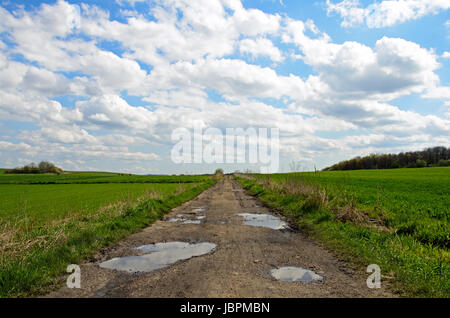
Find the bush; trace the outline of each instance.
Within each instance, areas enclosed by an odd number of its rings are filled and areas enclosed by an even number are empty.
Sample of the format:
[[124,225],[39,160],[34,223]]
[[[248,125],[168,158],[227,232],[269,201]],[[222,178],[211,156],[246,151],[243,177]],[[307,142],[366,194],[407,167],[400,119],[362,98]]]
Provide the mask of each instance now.
[[441,159],[440,161],[439,159],[438,166],[443,167],[450,166],[450,158],[449,160],[445,160]]
[[41,161],[38,166],[34,163],[32,163],[23,167],[18,167],[14,169],[8,170],[5,171],[6,174],[30,174],[51,173],[60,174],[64,171],[53,164],[49,162],[45,161]]
[[416,162],[416,167],[419,168],[426,167],[427,165],[426,161],[419,159]]

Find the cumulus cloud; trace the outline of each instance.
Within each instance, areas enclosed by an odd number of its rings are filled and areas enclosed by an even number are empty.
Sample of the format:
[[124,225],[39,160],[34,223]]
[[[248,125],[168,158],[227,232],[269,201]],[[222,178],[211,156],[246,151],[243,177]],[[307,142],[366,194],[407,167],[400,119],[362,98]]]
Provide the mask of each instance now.
[[[32,10],[18,9],[13,12],[0,7],[0,32],[9,42],[0,41],[0,116],[3,120],[32,122],[34,127],[17,133],[14,138],[4,137],[0,147],[3,153],[8,150],[18,158],[30,158],[43,151],[72,167],[97,167],[97,160],[155,161],[166,157],[172,131],[177,128],[212,127],[280,127],[283,155],[312,161],[315,156],[331,150],[351,153],[371,149],[387,149],[390,140],[393,147],[403,144],[423,145],[448,135],[449,120],[432,115],[424,115],[392,105],[391,101],[399,97],[415,93],[424,98],[450,99],[447,86],[441,86],[436,71],[441,65],[436,60],[447,55],[437,56],[434,50],[401,38],[382,37],[372,45],[351,41],[336,43],[311,20],[303,21],[244,7],[240,0],[154,1],[148,12],[129,11],[118,21],[104,8],[83,4],[77,6],[61,0],[53,4],[43,4]],[[397,17],[388,12],[392,1],[384,1],[369,9],[360,7],[358,3],[346,0],[337,4],[328,1],[329,11],[341,14],[345,25],[364,23],[375,26],[404,21],[445,8],[437,0],[421,6],[421,1],[404,1],[412,11],[404,10],[405,17]],[[285,74],[277,71],[277,66],[287,62],[307,64],[313,72]],[[369,129],[367,134],[356,137],[330,138],[318,137],[317,133]],[[66,105],[63,96],[77,96],[76,103]],[[258,64],[260,57],[274,62],[268,67]],[[140,1],[121,0],[124,9]],[[286,56],[295,56],[296,61],[287,61]],[[138,97],[132,104],[127,97]],[[378,22],[383,13],[383,23]]]
[[336,3],[331,2],[331,0],[327,0],[327,10],[328,14],[337,13],[343,20],[341,24],[344,27],[353,27],[361,24],[365,24],[370,28],[379,28],[392,26],[396,24],[418,19],[425,15],[436,14],[443,10],[450,9],[450,3],[446,0],[385,0],[371,4],[364,8],[358,0],[346,0]]
[[427,98],[444,99],[450,99],[450,86],[439,86],[441,87],[436,87],[430,88],[427,92],[423,94],[423,97]]
[[392,38],[384,37],[376,42],[375,49],[356,42],[345,42],[341,44],[331,43],[328,35],[324,34],[317,38],[311,38],[305,35],[307,27],[303,22],[290,20],[287,25],[283,38],[284,42],[296,44],[304,55],[302,59],[305,63],[310,65],[318,71],[320,80],[327,84],[329,88],[337,94],[341,92],[354,95],[369,96],[390,100],[404,94],[423,91],[427,87],[436,86],[439,80],[434,71],[440,66],[433,51],[422,48],[417,44],[400,38]]
[[[254,36],[259,36],[276,33],[280,26],[281,16],[268,14],[256,9],[245,10],[240,1],[213,1],[205,0],[192,2],[187,0],[179,1],[170,0],[163,3],[156,1],[162,6],[155,6],[151,12],[158,22],[150,21],[140,15],[128,18],[127,23],[111,21],[108,14],[92,7],[84,6],[87,16],[82,22],[82,30],[88,35],[119,41],[131,50],[129,57],[140,60],[151,65],[182,60],[196,60],[208,55],[212,57],[221,57],[234,53],[235,43],[241,35]],[[183,13],[181,19],[177,14],[180,10]]]
[[242,54],[248,54],[255,58],[262,57],[266,57],[270,58],[273,62],[280,62],[284,60],[281,51],[276,47],[273,44],[269,39],[263,38],[258,38],[256,39],[245,39],[240,41],[239,45],[239,49]]

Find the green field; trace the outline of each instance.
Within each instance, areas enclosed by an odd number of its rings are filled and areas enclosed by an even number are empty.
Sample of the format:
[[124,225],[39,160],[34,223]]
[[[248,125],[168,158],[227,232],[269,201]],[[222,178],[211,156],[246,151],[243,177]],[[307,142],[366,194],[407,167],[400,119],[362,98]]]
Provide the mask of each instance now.
[[100,184],[109,183],[177,183],[200,182],[207,180],[210,176],[177,176],[155,175],[136,175],[100,172],[78,172],[76,173],[65,173],[60,175],[50,174],[39,174],[35,175],[31,174],[0,174],[0,184],[76,184],[96,183]]
[[450,167],[437,168],[376,170],[334,171],[265,175],[241,175],[238,179],[250,192],[258,196],[267,204],[281,211],[293,219],[313,237],[324,243],[347,260],[359,265],[375,263],[381,266],[387,279],[403,294],[414,296],[450,297],[450,257],[449,250],[450,182]]
[[54,222],[73,216],[75,214],[80,217],[88,216],[97,211],[100,207],[117,202],[135,202],[138,198],[155,195],[161,198],[164,198],[174,193],[180,188],[180,190],[186,190],[195,186],[195,183],[177,184],[148,184],[144,183],[130,184],[119,184],[112,183],[108,184],[79,184],[43,185],[39,186],[33,185],[8,185],[0,184],[0,193],[2,193],[2,199],[0,202],[0,220],[10,222],[18,218],[22,220],[26,220],[34,226],[39,226],[46,223],[49,218]]
[[146,226],[160,218],[174,207],[194,197],[216,182],[209,176],[140,176],[103,173],[72,173],[59,175],[0,175],[0,297],[30,296],[44,293],[61,283],[56,277],[64,273],[67,264],[76,263],[95,252],[98,248],[109,245]]

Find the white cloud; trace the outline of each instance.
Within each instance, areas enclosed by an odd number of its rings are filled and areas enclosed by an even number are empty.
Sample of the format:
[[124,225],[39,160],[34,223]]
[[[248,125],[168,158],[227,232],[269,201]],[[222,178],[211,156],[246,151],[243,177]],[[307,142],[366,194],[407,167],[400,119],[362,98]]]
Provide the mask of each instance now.
[[261,57],[267,57],[276,62],[280,62],[284,60],[281,52],[278,48],[273,45],[272,41],[266,38],[259,38],[255,39],[245,39],[240,41],[239,45],[239,49],[242,54],[249,54],[255,58]]
[[56,127],[58,126],[50,127],[45,127],[41,129],[41,135],[47,140],[54,142],[66,144],[71,144],[90,143],[95,142],[96,138],[92,136],[85,130],[77,126],[73,125],[72,127]]
[[343,20],[341,24],[344,27],[351,27],[365,23],[370,28],[379,28],[392,26],[396,24],[418,19],[423,16],[431,14],[436,14],[443,10],[450,9],[450,2],[446,0],[385,0],[371,4],[365,8],[362,8],[358,0],[346,0],[336,3],[327,0],[327,10],[328,14],[335,13],[339,14]]
[[151,133],[151,128],[156,119],[149,110],[143,107],[133,107],[120,97],[116,95],[104,95],[100,97],[95,97],[87,101],[83,101],[77,102],[77,108],[83,115],[83,121],[113,129],[127,129],[132,127],[135,130],[147,130]]
[[[305,85],[301,79],[295,76],[280,76],[272,69],[268,67],[262,67],[258,65],[251,65],[241,60],[235,59],[214,59],[208,58],[194,64],[187,62],[179,62],[172,65],[169,73],[164,73],[170,78],[172,76],[182,83],[191,82],[201,88],[214,89],[223,94],[230,100],[238,100],[241,98],[255,97],[264,98],[280,98],[283,96],[290,95],[295,89],[297,94],[301,94]],[[153,73],[150,77],[152,79]]]
[[33,91],[37,93],[51,97],[53,96],[62,95],[70,92],[70,81],[63,76],[52,72],[45,69],[17,62],[9,61],[0,53],[0,86],[4,89],[16,89],[23,90],[28,92]]
[[436,87],[430,88],[427,92],[423,94],[423,97],[427,98],[444,99],[450,99],[450,86],[439,86],[441,87]]
[[290,20],[287,24],[283,38],[283,42],[296,44],[304,55],[302,58],[305,63],[312,66],[319,74],[319,79],[329,87],[327,94],[344,95],[348,98],[363,98],[372,97],[380,100],[390,100],[402,95],[422,91],[426,88],[436,86],[440,78],[433,72],[440,66],[433,51],[422,48],[417,44],[403,39],[384,37],[377,41],[374,49],[357,42],[345,42],[341,44],[330,43],[330,39],[327,34],[321,34],[316,38],[311,38],[305,35],[307,27],[303,22]]
[[[208,55],[212,57],[222,57],[233,53],[240,35],[257,36],[276,33],[280,26],[281,16],[268,14],[256,9],[246,10],[239,1],[212,1],[206,0],[193,2],[185,0],[181,1],[165,1],[164,6],[157,6],[152,9],[152,14],[159,20],[155,22],[146,20],[143,16],[130,17],[126,24],[109,20],[108,14],[99,11],[87,6],[83,6],[89,17],[82,20],[82,30],[89,35],[118,41],[122,43],[133,51],[128,57],[140,60],[151,65],[182,60],[196,60]],[[177,10],[181,10],[183,14],[181,19],[177,17]],[[225,8],[231,10],[226,12]]]
[[4,151],[16,151],[18,150],[26,152],[30,150],[31,150],[32,147],[31,146],[27,144],[22,142],[18,144],[15,144],[10,142],[0,141],[0,149]]
[[[448,135],[449,120],[430,115],[421,115],[390,104],[393,99],[417,92],[425,98],[449,99],[448,87],[440,86],[436,71],[440,66],[434,51],[400,38],[383,37],[370,46],[353,41],[335,43],[310,20],[301,21],[255,9],[245,9],[239,0],[167,1],[154,1],[149,13],[154,19],[135,11],[127,12],[120,21],[114,20],[106,10],[83,4],[80,8],[61,0],[52,5],[44,4],[35,10],[12,13],[0,6],[0,32],[4,31],[13,46],[0,45],[0,116],[3,120],[28,121],[34,124],[31,129],[16,133],[13,140],[6,136],[1,147],[10,149],[19,158],[31,158],[43,151],[72,167],[98,167],[96,160],[154,160],[164,158],[172,130],[179,127],[277,127],[281,129],[282,152],[308,161],[331,150],[353,152],[371,149],[382,149],[405,144],[423,145]],[[335,5],[350,14],[343,19],[350,24],[375,23],[355,2],[345,1]],[[311,73],[280,74],[275,67],[286,61],[285,56],[295,56],[295,63],[304,63],[313,69]],[[332,132],[363,129],[368,134],[352,138],[325,138],[315,136],[319,132]],[[69,107],[51,99],[62,95],[75,95],[83,98]],[[122,92],[139,97],[143,105],[133,107]],[[270,58],[275,64],[263,67],[255,62],[258,57]],[[109,51],[101,44],[108,41],[121,49]],[[252,65],[241,59],[241,55],[249,55]],[[132,164],[143,171],[150,166]],[[389,15],[389,21],[401,21]],[[17,62],[16,55],[24,57]]]
[[7,92],[0,90],[0,115],[3,120],[30,121],[35,122],[43,126],[48,125],[74,122],[80,120],[82,115],[76,110],[72,110],[64,107],[56,101],[50,100],[38,95],[19,92]]
[[[37,13],[21,12],[19,16],[14,16],[6,10],[0,7],[0,22],[10,33],[12,40],[19,44],[11,50],[22,55],[28,60],[35,62],[49,71],[77,72],[93,78],[106,91],[117,89],[127,89],[138,86],[146,75],[137,62],[128,58],[120,57],[113,53],[99,49],[94,41],[84,41],[80,39],[66,40],[60,39],[74,32],[78,32],[79,22],[73,22],[81,19],[79,12],[75,6],[70,5],[64,1],[59,1],[53,6],[43,4]],[[83,83],[83,77],[80,77],[78,83]]]
[[145,0],[115,0],[118,4],[122,6],[127,3],[133,6],[137,3],[141,3],[147,1]]

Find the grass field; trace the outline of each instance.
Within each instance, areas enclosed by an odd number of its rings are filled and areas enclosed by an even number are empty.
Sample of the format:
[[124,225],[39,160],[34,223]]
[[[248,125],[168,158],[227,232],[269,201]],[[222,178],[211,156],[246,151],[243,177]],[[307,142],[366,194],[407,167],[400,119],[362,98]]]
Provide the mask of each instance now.
[[44,293],[59,284],[58,276],[64,273],[68,264],[75,263],[92,254],[97,249],[119,240],[160,218],[172,208],[194,197],[216,182],[209,176],[185,176],[181,177],[155,176],[138,176],[101,173],[73,173],[58,176],[54,175],[0,175],[0,184],[0,297],[30,296]]
[[267,204],[281,211],[288,216],[294,218],[299,225],[308,230],[311,236],[323,242],[337,253],[348,260],[361,265],[375,263],[381,266],[385,279],[391,281],[396,289],[407,295],[416,296],[450,297],[450,255],[449,250],[450,182],[450,167],[437,168],[378,170],[335,171],[265,175],[243,175],[237,178],[250,192],[258,196]]
[[150,184],[142,183],[121,184],[110,183],[106,184],[79,184],[43,185],[39,186],[35,185],[8,185],[0,184],[0,193],[2,193],[2,199],[0,202],[0,220],[9,222],[19,219],[23,222],[26,221],[34,226],[39,226],[46,223],[50,219],[54,222],[71,217],[75,214],[79,217],[89,216],[97,211],[100,207],[119,202],[135,202],[138,198],[156,196],[160,198],[164,198],[178,191],[183,191],[195,187],[195,183]]
[[100,184],[109,183],[178,183],[201,182],[207,180],[209,176],[176,176],[154,175],[134,175],[113,173],[101,172],[79,172],[75,173],[65,173],[60,175],[50,174],[39,174],[35,175],[31,174],[0,174],[0,184],[77,184],[96,183]]

